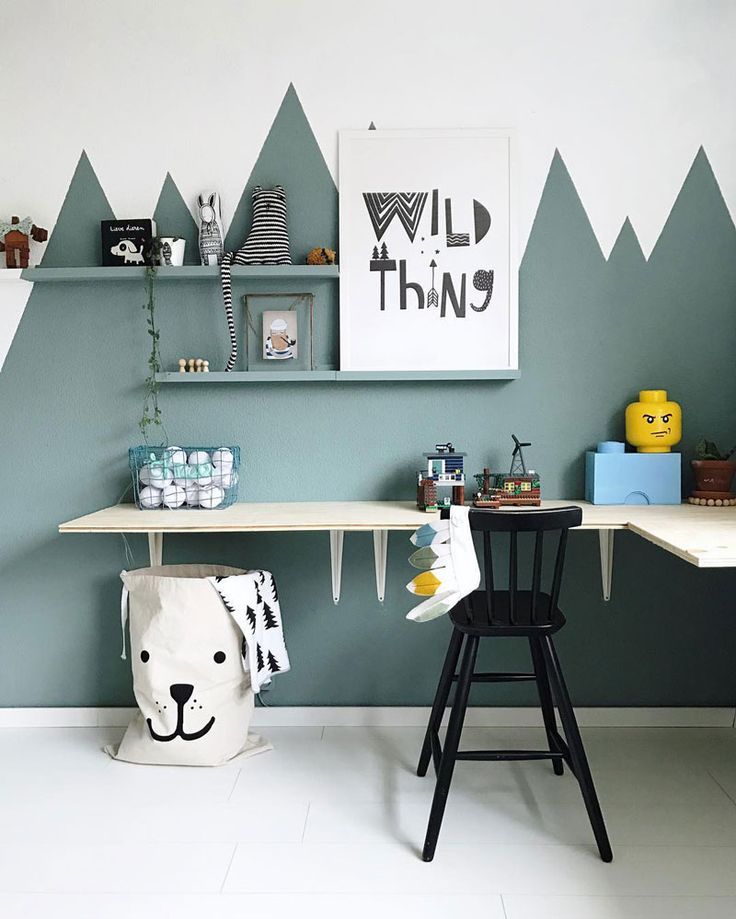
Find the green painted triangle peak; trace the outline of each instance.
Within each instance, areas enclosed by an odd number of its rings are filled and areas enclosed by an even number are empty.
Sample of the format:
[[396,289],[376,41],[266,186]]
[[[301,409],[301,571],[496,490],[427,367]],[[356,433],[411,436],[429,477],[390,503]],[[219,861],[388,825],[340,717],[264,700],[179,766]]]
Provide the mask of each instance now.
[[41,262],[42,267],[78,267],[99,266],[101,262],[101,244],[100,221],[115,219],[114,214],[85,150],[80,156]]
[[609,264],[615,263],[618,267],[623,262],[630,265],[637,262],[645,262],[646,260],[637,235],[633,226],[627,215],[622,225],[616,240],[610,252],[608,260]]
[[698,149],[650,256],[650,262],[666,253],[668,258],[672,255],[678,260],[683,259],[687,264],[697,252],[712,259],[722,244],[732,251],[736,241],[736,228],[703,145]]
[[572,253],[577,253],[580,259],[589,263],[603,265],[605,259],[596,235],[560,151],[555,149],[523,258],[522,263],[532,256],[556,259],[566,259]]
[[154,219],[156,223],[156,231],[159,236],[176,236],[184,238],[186,242],[184,264],[191,265],[200,265],[199,250],[199,233],[197,225],[171,174],[167,171],[154,213]]
[[250,229],[252,216],[252,187],[258,185],[267,188],[280,184],[286,189],[288,222],[292,259],[295,264],[304,263],[307,252],[314,247],[325,247],[337,249],[338,233],[338,199],[336,187],[300,101],[294,85],[290,84],[287,89],[237,206],[224,243],[228,251],[237,250],[243,245]]

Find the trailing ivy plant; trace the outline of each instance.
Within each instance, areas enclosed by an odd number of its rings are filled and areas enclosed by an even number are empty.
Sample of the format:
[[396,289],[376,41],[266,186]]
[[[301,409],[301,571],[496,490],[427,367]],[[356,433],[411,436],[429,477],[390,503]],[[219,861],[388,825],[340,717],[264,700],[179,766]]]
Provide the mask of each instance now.
[[156,297],[155,293],[156,273],[157,240],[155,240],[151,252],[150,264],[145,267],[146,301],[142,307],[146,314],[147,333],[150,337],[150,351],[147,362],[148,374],[144,383],[144,397],[142,414],[139,423],[139,428],[146,444],[149,444],[149,436],[152,430],[160,432],[157,438],[165,443],[167,437],[158,398],[160,384],[157,376],[162,370],[160,350],[160,334],[156,322]]

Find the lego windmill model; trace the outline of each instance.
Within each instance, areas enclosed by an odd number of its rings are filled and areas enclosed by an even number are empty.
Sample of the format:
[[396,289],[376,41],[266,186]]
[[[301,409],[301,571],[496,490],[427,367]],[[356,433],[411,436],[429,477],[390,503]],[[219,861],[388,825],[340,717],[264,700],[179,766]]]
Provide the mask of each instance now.
[[509,473],[493,473],[488,467],[484,468],[483,473],[474,475],[479,488],[472,501],[475,507],[496,508],[503,506],[539,506],[541,502],[540,478],[536,472],[527,468],[522,448],[532,446],[531,442],[521,442],[515,435],[511,435],[514,445]]
[[509,475],[510,477],[517,476],[528,476],[527,468],[524,459],[523,452],[523,448],[533,445],[529,442],[521,443],[516,436],[512,434],[512,439],[515,445],[514,449],[512,453],[511,464]]

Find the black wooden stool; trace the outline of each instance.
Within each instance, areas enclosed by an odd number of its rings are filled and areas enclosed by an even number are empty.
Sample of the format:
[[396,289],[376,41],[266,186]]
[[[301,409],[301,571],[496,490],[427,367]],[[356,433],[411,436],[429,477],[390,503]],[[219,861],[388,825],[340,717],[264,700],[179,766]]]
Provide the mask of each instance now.
[[[472,593],[451,610],[450,617],[454,627],[434,701],[417,771],[423,777],[432,758],[437,778],[422,859],[430,862],[434,856],[455,765],[458,760],[510,761],[551,759],[555,774],[562,775],[565,762],[578,781],[602,861],[611,862],[613,855],[576,719],[551,636],[566,623],[558,604],[568,530],[581,524],[582,512],[579,507],[534,510],[470,510],[470,529],[483,532],[485,588]],[[472,682],[495,682],[536,681],[548,743],[548,750],[458,750]],[[480,638],[511,636],[528,638],[534,671],[529,673],[506,672],[476,673],[474,669]],[[491,533],[509,533],[509,569],[507,590],[495,590]],[[518,533],[535,533],[530,591],[518,589]],[[544,539],[554,539],[557,533],[557,550],[548,593],[542,592]],[[457,683],[444,746],[440,745],[439,728],[453,682]],[[556,728],[555,703],[559,713],[564,739]],[[459,674],[455,672],[464,642],[464,650]]]

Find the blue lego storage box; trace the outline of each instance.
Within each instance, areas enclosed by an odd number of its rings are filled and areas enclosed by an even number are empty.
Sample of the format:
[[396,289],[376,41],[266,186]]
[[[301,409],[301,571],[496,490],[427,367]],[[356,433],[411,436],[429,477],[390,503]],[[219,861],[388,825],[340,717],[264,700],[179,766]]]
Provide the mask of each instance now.
[[613,442],[602,442],[597,445],[597,450],[585,452],[585,499],[594,504],[681,504],[681,454],[672,452],[654,453],[625,453],[625,443]]

